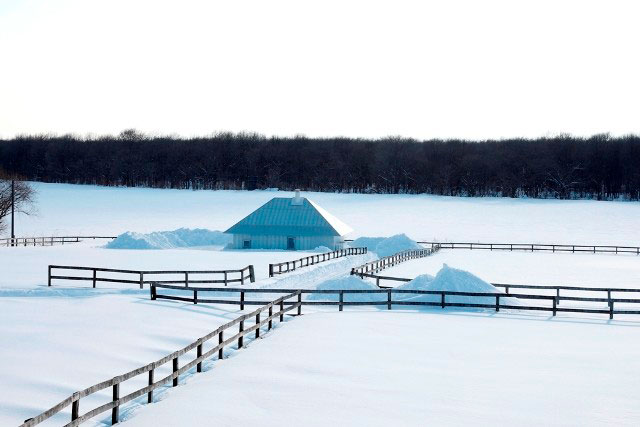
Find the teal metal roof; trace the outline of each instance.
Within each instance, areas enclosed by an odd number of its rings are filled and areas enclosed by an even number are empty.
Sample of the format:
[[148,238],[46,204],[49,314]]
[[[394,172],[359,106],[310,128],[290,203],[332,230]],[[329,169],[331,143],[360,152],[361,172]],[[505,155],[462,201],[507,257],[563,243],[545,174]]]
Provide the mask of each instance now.
[[292,204],[292,198],[274,198],[224,232],[224,233],[255,235],[313,236],[320,235],[342,236],[352,231],[351,228],[308,199],[301,198],[301,204]]

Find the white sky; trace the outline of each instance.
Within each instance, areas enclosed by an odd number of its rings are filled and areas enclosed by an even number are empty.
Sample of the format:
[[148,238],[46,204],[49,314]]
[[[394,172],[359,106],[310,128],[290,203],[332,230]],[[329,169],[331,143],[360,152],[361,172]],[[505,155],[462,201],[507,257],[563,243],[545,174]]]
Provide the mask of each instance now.
[[614,135],[640,132],[640,1],[498,0],[391,1],[175,0],[0,0],[0,137],[10,137],[18,133],[116,133],[130,126],[149,133],[175,133],[187,136],[222,131],[253,131],[269,135],[347,136],[376,137],[395,135],[419,138],[494,138],[520,136],[534,137],[564,132],[580,135],[608,132]]

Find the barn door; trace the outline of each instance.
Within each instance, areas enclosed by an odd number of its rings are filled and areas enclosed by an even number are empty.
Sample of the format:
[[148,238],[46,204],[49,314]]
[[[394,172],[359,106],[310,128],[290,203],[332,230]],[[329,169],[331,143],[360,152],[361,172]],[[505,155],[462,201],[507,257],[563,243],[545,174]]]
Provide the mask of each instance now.
[[287,250],[295,250],[295,238],[293,237],[288,237],[287,240]]

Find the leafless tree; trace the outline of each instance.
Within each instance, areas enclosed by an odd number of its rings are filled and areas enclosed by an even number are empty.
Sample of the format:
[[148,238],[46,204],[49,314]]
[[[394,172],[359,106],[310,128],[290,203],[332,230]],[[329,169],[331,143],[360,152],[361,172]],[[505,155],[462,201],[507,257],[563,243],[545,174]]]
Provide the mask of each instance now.
[[[14,213],[21,213],[29,215],[35,214],[35,207],[36,191],[30,183],[22,181],[14,181],[15,202]],[[7,227],[7,217],[11,215],[12,195],[12,183],[10,178],[6,177],[0,177],[0,233],[3,233]]]

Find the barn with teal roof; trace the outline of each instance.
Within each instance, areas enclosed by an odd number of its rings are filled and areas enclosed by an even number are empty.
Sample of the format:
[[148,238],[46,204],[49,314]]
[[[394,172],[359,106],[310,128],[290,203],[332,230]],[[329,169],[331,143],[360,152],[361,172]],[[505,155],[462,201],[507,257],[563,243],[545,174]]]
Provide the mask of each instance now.
[[226,233],[233,235],[233,249],[268,249],[309,250],[322,246],[335,250],[343,248],[345,236],[352,231],[350,227],[307,198],[301,196],[297,190],[294,198],[286,198],[276,197],[271,200],[228,229]]

